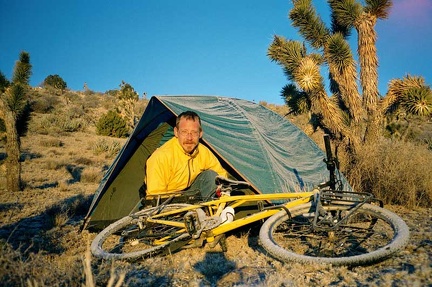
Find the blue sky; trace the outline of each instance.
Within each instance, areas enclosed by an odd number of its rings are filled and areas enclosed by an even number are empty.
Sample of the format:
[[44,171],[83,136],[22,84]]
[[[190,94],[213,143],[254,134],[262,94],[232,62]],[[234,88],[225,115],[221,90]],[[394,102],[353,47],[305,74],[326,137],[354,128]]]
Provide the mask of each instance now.
[[[147,93],[148,98],[153,95],[215,95],[239,98],[257,102],[262,101],[277,104],[283,104],[280,94],[281,89],[287,82],[281,68],[267,58],[267,49],[274,35],[280,35],[290,39],[301,40],[287,16],[292,4],[290,0],[208,0],[131,0],[127,1],[41,0],[0,0],[0,69],[10,80],[14,65],[21,51],[29,51],[33,68],[31,86],[37,86],[49,75],[60,74],[71,90],[82,90],[85,82],[91,90],[101,92],[118,88],[122,80],[132,85],[139,94]],[[390,79],[403,77],[407,74],[424,76],[427,84],[432,85],[432,0],[394,0],[389,19],[377,22],[380,93],[385,93]],[[317,10],[324,19],[328,19],[328,6],[324,0],[315,0]]]

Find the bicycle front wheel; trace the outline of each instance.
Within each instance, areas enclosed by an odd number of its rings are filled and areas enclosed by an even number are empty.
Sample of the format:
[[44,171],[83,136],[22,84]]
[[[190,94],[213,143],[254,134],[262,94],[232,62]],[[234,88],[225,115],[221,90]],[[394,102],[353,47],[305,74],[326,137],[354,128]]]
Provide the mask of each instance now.
[[[364,265],[383,260],[398,252],[406,246],[409,239],[409,230],[407,225],[400,217],[386,209],[370,204],[364,204],[352,214],[339,226],[333,230],[314,229],[312,225],[314,213],[310,213],[311,202],[290,210],[291,216],[285,211],[280,211],[265,221],[260,230],[259,238],[262,246],[273,256],[281,261],[305,263],[325,263],[335,265]],[[343,217],[347,210],[341,206],[324,206],[325,209],[336,216]]]
[[[189,206],[189,204],[170,204],[163,206],[146,209],[125,217],[113,223],[100,232],[93,240],[91,246],[91,251],[94,256],[105,259],[133,259],[155,255],[167,250],[171,252],[181,247],[189,241],[191,237],[184,228],[155,223],[146,222],[145,218],[156,213],[162,213]],[[167,216],[162,216],[160,219],[172,221],[183,222],[183,217],[186,212],[180,212]]]

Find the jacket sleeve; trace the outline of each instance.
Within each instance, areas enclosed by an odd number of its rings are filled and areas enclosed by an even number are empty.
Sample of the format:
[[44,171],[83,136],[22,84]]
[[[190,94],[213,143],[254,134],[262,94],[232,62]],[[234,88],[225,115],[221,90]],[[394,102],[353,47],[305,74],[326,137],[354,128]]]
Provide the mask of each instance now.
[[146,183],[147,189],[146,193],[149,194],[163,193],[167,191],[167,184],[166,180],[167,176],[166,174],[167,172],[166,168],[167,164],[166,159],[164,159],[163,154],[155,152],[148,158],[146,166]]
[[228,178],[228,174],[226,170],[224,169],[223,168],[218,161],[218,164],[213,170],[218,173],[218,175],[222,176],[226,178]]

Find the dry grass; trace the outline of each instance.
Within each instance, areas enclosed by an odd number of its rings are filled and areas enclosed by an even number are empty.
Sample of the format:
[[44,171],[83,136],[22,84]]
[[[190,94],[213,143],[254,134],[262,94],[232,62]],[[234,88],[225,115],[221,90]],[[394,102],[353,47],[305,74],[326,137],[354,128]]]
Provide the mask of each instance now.
[[92,144],[91,148],[94,154],[97,155],[105,154],[107,158],[111,158],[118,154],[122,146],[121,142],[117,140],[110,139],[104,138],[100,138],[93,144]]
[[357,191],[371,192],[386,203],[397,204],[403,205],[411,208],[419,206],[431,206],[432,202],[432,152],[428,149],[426,145],[421,145],[405,142],[387,140],[384,140],[372,146],[368,145],[362,147],[358,155],[358,162],[349,171],[349,181]]
[[84,183],[99,183],[102,179],[103,175],[102,171],[98,168],[94,167],[89,167],[91,168],[86,168],[82,171],[80,180]]

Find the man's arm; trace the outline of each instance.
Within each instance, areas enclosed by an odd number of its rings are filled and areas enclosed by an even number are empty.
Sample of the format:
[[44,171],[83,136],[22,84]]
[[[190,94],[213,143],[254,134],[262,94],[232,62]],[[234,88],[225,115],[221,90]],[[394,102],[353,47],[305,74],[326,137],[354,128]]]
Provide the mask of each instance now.
[[163,163],[163,159],[160,154],[155,153],[147,160],[146,169],[146,181],[147,189],[146,193],[149,194],[165,193],[167,191],[166,174],[165,176],[166,171],[162,168],[167,165]]

